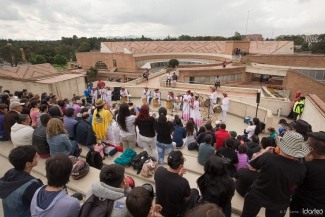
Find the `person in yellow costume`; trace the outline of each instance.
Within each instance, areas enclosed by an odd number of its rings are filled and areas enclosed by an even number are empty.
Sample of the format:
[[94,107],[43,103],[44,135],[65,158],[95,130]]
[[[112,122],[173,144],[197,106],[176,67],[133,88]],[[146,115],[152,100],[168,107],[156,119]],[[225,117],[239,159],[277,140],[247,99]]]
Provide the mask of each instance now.
[[108,128],[108,125],[111,124],[112,120],[112,115],[110,111],[105,109],[104,107],[106,102],[101,99],[97,99],[95,105],[96,108],[94,112],[92,122],[92,126],[94,131],[97,136],[97,141],[100,140],[107,140],[106,136],[106,132]]

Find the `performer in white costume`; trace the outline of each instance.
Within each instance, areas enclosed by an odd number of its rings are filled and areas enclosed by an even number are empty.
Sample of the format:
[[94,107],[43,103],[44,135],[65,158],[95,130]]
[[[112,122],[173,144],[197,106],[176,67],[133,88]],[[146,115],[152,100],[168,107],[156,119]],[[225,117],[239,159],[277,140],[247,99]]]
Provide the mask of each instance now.
[[223,98],[221,106],[222,110],[222,123],[225,123],[226,121],[226,117],[228,109],[229,104],[229,100],[228,96],[226,92],[223,92],[223,94],[224,98]]
[[[128,95],[128,92],[126,88],[125,87],[121,87],[120,94],[120,98],[121,100],[121,96],[124,95]],[[129,96],[127,96],[127,104],[129,101]]]
[[106,99],[105,97],[106,104],[107,104],[111,106],[112,92],[110,89],[110,87],[106,87]]
[[95,104],[96,101],[98,97],[98,96],[97,92],[98,94],[97,89],[95,86],[94,89],[93,87],[91,92],[92,98],[92,104]]
[[194,100],[195,100],[193,92],[189,95],[191,96],[190,105],[190,117],[193,117],[194,115]]
[[[143,97],[146,97],[147,98],[146,102],[148,102],[145,104],[149,105],[150,103],[151,91],[147,88],[149,87],[145,87],[143,93]],[[143,104],[142,100],[141,103],[142,104]]]
[[199,100],[198,102],[199,96],[195,96],[194,98],[193,107],[193,112],[191,117],[192,117],[195,123],[196,124],[198,125],[196,126],[200,126],[202,123],[202,119],[199,108]]
[[209,111],[211,115],[212,114],[214,113],[213,110],[214,103],[215,105],[217,102],[217,95],[216,88],[214,87],[210,87],[211,91],[210,98],[209,96],[210,100],[210,107]]
[[160,101],[161,97],[161,92],[160,94],[159,89],[155,89],[154,92],[153,98],[156,99],[154,98],[158,98],[158,102],[159,106],[161,105]]
[[175,96],[174,105],[174,107],[176,111],[181,109],[182,95],[178,94],[179,95]]
[[182,115],[184,120],[189,120],[190,116],[190,108],[191,94],[190,96],[191,91],[189,89],[183,97],[183,113]]
[[101,99],[104,100],[106,100],[106,90],[104,86],[103,85],[99,91],[100,95],[101,95]]

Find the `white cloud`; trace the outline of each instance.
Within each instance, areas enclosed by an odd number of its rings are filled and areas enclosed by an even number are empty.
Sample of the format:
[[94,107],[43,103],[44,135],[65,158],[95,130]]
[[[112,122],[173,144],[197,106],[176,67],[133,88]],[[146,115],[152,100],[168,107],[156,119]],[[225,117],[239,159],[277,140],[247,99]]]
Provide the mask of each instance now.
[[68,37],[73,35],[90,37],[123,36],[131,35],[153,37],[178,36],[185,34],[194,36],[201,35],[209,35],[232,36],[235,31],[246,34],[247,14],[249,10],[249,20],[247,33],[261,33],[266,38],[271,36],[274,25],[274,36],[285,34],[303,34],[324,33],[325,20],[323,16],[323,8],[325,8],[325,1],[321,0],[240,0],[232,1],[210,0],[191,1],[185,0],[139,0],[135,1],[125,0],[114,1],[102,0],[74,0],[70,1],[64,0],[49,1],[39,0],[3,0],[0,16],[0,34],[1,38],[40,40],[45,39],[59,39],[63,36]]

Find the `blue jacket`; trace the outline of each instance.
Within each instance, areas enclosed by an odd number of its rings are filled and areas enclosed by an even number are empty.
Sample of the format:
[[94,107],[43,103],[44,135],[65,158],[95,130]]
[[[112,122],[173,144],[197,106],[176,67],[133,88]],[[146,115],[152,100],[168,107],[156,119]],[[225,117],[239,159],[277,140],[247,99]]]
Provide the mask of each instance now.
[[91,150],[93,150],[93,146],[92,145],[96,144],[97,141],[96,136],[93,130],[92,125],[88,122],[84,120],[82,120],[78,122],[77,123],[75,126],[75,138],[76,142],[86,146]]
[[62,154],[68,155],[71,153],[72,147],[72,146],[68,137],[66,134],[58,134],[60,135],[53,136],[50,138],[47,137],[47,141],[49,145],[50,149],[50,155],[53,156],[58,153],[64,153]]
[[179,147],[183,145],[183,138],[186,138],[186,132],[183,126],[177,125],[175,126],[174,127],[174,133],[172,141],[175,142],[177,147]]

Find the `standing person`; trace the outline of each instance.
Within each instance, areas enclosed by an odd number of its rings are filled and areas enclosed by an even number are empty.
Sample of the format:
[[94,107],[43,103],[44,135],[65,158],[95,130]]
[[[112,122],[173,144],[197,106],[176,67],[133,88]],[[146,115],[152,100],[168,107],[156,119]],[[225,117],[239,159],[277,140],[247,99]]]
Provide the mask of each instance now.
[[238,150],[238,148],[240,145],[241,144],[239,139],[236,139],[237,135],[238,134],[234,131],[229,131],[229,133],[234,142],[233,150]]
[[[316,210],[324,212],[325,210],[325,189],[324,185],[325,179],[324,171],[325,161],[325,132],[312,132],[308,134],[308,143],[311,148],[310,156],[312,156],[312,160],[304,163],[306,170],[306,176],[301,184],[295,188],[290,206],[290,217],[301,216],[305,216],[303,212],[307,210]],[[324,213],[320,215],[319,216],[323,215]]]
[[223,62],[223,68],[226,68],[227,64],[226,58]]
[[288,116],[286,117],[289,119],[293,119],[293,107],[296,101],[298,101],[302,93],[300,92],[302,91],[297,91],[294,99],[290,105],[290,112]]
[[281,217],[285,216],[287,208],[290,204],[291,189],[292,189],[294,185],[301,183],[306,175],[306,167],[299,162],[293,160],[293,157],[304,157],[308,155],[310,151],[309,144],[305,143],[303,138],[300,134],[291,131],[286,133],[283,137],[276,137],[276,142],[280,149],[280,154],[276,155],[269,152],[273,152],[274,148],[268,147],[259,157],[249,162],[249,167],[256,170],[260,170],[260,173],[256,180],[245,197],[242,217],[247,217],[256,216],[263,206],[265,209],[266,216],[270,216],[274,217],[281,216]]
[[188,120],[190,121],[187,121],[185,128],[186,136],[186,140],[185,138],[184,145],[187,146],[194,146],[192,145],[196,146],[196,139],[195,141],[197,133],[194,126],[194,121],[192,120]]
[[161,93],[160,93],[158,88],[154,90],[154,95],[153,96],[154,100],[156,98],[158,98],[158,103],[160,107],[161,103]]
[[208,160],[210,156],[214,154],[214,149],[210,144],[212,140],[212,136],[208,134],[204,137],[204,143],[201,143],[198,150],[199,151],[198,156],[198,163],[203,166],[205,165]]
[[229,100],[228,96],[226,92],[221,93],[223,94],[224,98],[223,98],[221,106],[222,110],[222,118],[221,122],[224,123],[226,122],[226,117],[229,105]]
[[58,217],[56,216],[65,217],[77,217],[79,213],[80,208],[80,204],[77,198],[71,197],[67,193],[66,185],[69,181],[73,165],[71,164],[71,160],[64,155],[59,153],[54,156],[47,159],[45,165],[46,174],[47,180],[47,184],[39,188],[35,193],[31,202],[30,210],[32,217]]
[[175,94],[175,99],[174,106],[176,113],[178,110],[182,110],[181,109],[182,95],[178,94],[176,96]]
[[154,123],[154,129],[157,134],[157,138],[158,156],[158,162],[160,165],[164,165],[164,160],[165,150],[168,154],[171,153],[174,149],[172,142],[171,135],[175,134],[174,133],[174,127],[172,123],[173,122],[168,121],[166,115],[167,117],[167,109],[163,107],[160,107],[158,111],[159,115],[159,116],[158,120]]
[[151,91],[149,90],[147,86],[145,88],[144,86],[143,97],[146,97],[146,101],[147,105],[149,105],[151,100],[150,99],[151,95]]
[[74,112],[75,113],[73,108],[68,108],[66,111],[66,116],[63,120],[65,129],[67,130],[69,136],[69,140],[74,140],[75,134],[74,136],[75,126],[78,121],[75,118]]
[[11,137],[14,147],[25,145],[32,145],[32,137],[34,129],[30,126],[30,117],[26,114],[20,114],[20,115],[15,117],[16,121],[16,123],[12,126],[11,131]]
[[106,132],[108,128],[109,123],[113,122],[112,121],[112,115],[110,112],[110,111],[104,109],[105,101],[104,101],[101,99],[97,99],[95,105],[96,108],[93,115],[92,122],[92,126],[95,133],[97,137],[97,143],[98,141],[98,140],[102,140],[106,141],[107,140],[106,136]]
[[131,114],[129,109],[129,105],[125,103],[124,103],[120,105],[119,111],[117,117],[117,122],[120,128],[120,136],[123,147],[123,150],[127,150],[125,149],[130,148],[133,150],[135,149],[136,141],[136,133],[134,127],[135,120],[137,117],[139,113],[134,103],[133,107],[136,112],[136,115]]
[[112,92],[110,88],[111,87],[106,87],[106,92],[105,99],[104,99],[106,102],[106,104],[111,106],[112,104],[111,105],[112,96]]
[[183,126],[182,125],[181,119],[179,118],[178,118],[174,121],[176,122],[176,126],[174,126],[174,132],[172,141],[175,143],[176,143],[176,148],[183,148],[184,144],[183,138],[184,140],[186,137],[186,132]]
[[169,71],[166,77],[166,87],[169,86],[171,86],[171,79],[172,77]]
[[158,159],[158,150],[157,150],[155,134],[154,127],[155,120],[149,113],[149,106],[147,105],[142,105],[138,116],[135,121],[134,125],[139,128],[139,138],[142,142],[144,151],[147,151],[148,154],[149,146],[152,150],[152,155],[157,161]]
[[10,152],[9,157],[9,161],[14,167],[5,173],[3,177],[0,180],[0,198],[2,199],[2,203],[4,216],[13,217],[31,217],[30,208],[31,202],[34,194],[37,189],[43,185],[42,181],[30,175],[33,167],[37,166],[38,162],[38,156],[34,147],[30,145],[25,146],[20,146],[15,148]]
[[[186,160],[183,155],[181,151],[173,151],[167,156],[168,168],[162,167],[158,167],[157,171],[154,174],[154,178],[156,185],[156,203],[162,206],[161,214],[164,216],[183,216],[183,213],[190,209],[194,204],[197,199],[198,192],[195,188],[191,190],[188,180],[182,176],[188,171],[183,167]],[[171,185],[170,180],[173,180]]]
[[62,100],[61,99],[58,103],[59,106],[63,114],[63,116],[66,116],[66,101]]
[[20,103],[19,100],[11,100],[10,105],[10,111],[5,114],[4,117],[3,122],[4,126],[4,130],[6,134],[7,139],[10,140],[11,140],[11,128],[16,122],[15,116],[18,116],[22,111],[22,105],[24,105],[24,103]]
[[99,91],[100,95],[101,95],[101,99],[105,101],[106,99],[106,90],[104,86],[102,86]]
[[191,92],[189,89],[183,97],[183,113],[182,115],[184,120],[189,120],[190,116],[190,104],[191,98],[190,94]]
[[220,79],[218,75],[215,79],[215,87],[217,90],[218,86],[220,89]]
[[293,109],[293,120],[296,121],[299,114],[300,116],[304,110],[305,102],[305,97],[303,97],[301,96],[297,102],[295,102]]
[[143,76],[147,81],[148,83],[149,72],[150,71],[146,68],[143,74]]
[[245,49],[243,47],[242,49],[242,56],[247,55],[245,53]]
[[41,101],[33,100],[30,104],[32,108],[30,111],[30,115],[32,123],[31,124],[32,127],[35,128],[38,126],[37,120],[37,116],[39,112],[40,102]]
[[215,103],[216,105],[217,101],[217,95],[216,88],[214,87],[210,87],[211,91],[210,98],[209,96],[210,101],[210,105],[209,110],[210,114],[211,114],[215,113],[213,111],[213,107]]
[[175,71],[172,76],[172,87],[175,88],[176,83],[178,79],[178,77],[175,73]]
[[260,78],[260,83],[262,83],[264,78],[264,75],[262,74],[260,74],[259,80]]
[[208,202],[213,203],[221,207],[226,217],[231,217],[231,200],[234,195],[235,187],[234,181],[230,178],[228,174],[225,166],[221,158],[217,156],[211,155],[208,160],[204,166],[204,174],[197,179],[197,183],[199,188],[202,195],[201,198],[201,202]]
[[91,94],[92,98],[92,104],[95,104],[96,100],[97,100],[98,96],[97,88],[92,88]]
[[198,102],[199,96],[195,96],[194,98],[193,109],[193,114],[192,112],[193,116],[192,117],[196,125],[200,126],[201,124],[202,126],[202,119],[199,108],[199,100]]
[[88,88],[91,89],[93,88],[93,82],[90,80],[87,85],[88,85]]
[[172,109],[175,103],[174,98],[175,97],[173,92],[172,91],[168,91],[168,93],[166,101],[166,106],[167,104],[167,102],[171,102],[172,103],[171,107],[172,105]]
[[53,118],[49,120],[46,130],[47,137],[47,141],[49,145],[50,149],[50,155],[53,156],[58,153],[62,153],[66,155],[72,155],[76,157],[78,157],[82,149],[78,147],[77,143],[74,141],[70,141],[66,130],[65,130],[63,122],[59,119],[55,118]]
[[0,103],[0,141],[6,141],[8,140],[6,136],[6,134],[4,128],[4,116],[8,111],[8,106],[5,104],[4,103]]
[[224,147],[219,148],[216,153],[216,155],[220,157],[225,165],[226,165],[227,171],[230,177],[233,177],[233,174],[237,171],[236,168],[237,165],[239,161],[238,162],[238,158],[237,154],[232,148],[234,144],[232,139],[231,138],[227,138],[224,143]]

